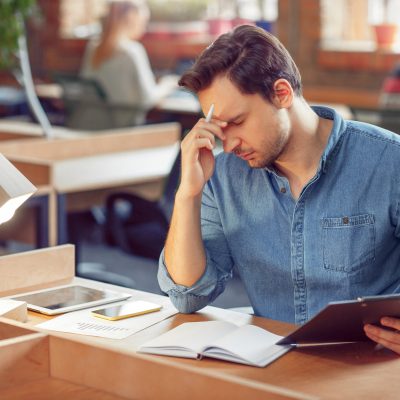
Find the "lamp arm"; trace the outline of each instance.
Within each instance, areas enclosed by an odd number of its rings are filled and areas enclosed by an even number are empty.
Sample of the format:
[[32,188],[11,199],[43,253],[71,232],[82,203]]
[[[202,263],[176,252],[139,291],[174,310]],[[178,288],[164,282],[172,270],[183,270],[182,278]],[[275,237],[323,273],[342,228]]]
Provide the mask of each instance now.
[[[29,105],[33,113],[42,127],[44,134],[47,138],[53,137],[53,132],[52,127],[47,116],[42,107],[35,91],[31,70],[30,65],[27,46],[25,34],[21,34],[18,39],[18,52],[20,64],[22,72],[22,82],[25,89]],[[23,24],[22,20],[20,24]]]

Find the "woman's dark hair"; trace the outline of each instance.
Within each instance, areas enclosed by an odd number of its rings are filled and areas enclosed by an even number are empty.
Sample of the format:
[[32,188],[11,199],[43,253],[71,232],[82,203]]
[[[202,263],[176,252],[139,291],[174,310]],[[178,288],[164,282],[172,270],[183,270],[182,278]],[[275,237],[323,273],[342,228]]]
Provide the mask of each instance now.
[[301,77],[297,67],[289,53],[276,37],[260,28],[248,25],[242,25],[228,33],[222,35],[202,53],[191,68],[183,74],[179,82],[180,85],[195,93],[207,88],[217,76],[225,76],[230,79],[241,92],[247,94],[259,94],[271,102],[274,92],[273,85],[275,81],[281,78],[286,79],[291,85],[296,95],[302,96]]

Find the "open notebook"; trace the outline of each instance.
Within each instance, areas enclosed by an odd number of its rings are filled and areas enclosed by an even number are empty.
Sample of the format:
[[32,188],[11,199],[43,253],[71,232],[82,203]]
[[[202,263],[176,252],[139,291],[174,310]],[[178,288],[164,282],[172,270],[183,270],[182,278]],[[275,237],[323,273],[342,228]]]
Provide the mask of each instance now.
[[261,367],[265,366],[290,350],[292,345],[278,345],[277,343],[282,337],[253,325],[237,326],[231,323],[223,321],[209,321],[207,322],[201,322],[185,323],[144,344],[139,348],[138,352],[198,359],[204,357],[208,357],[255,366]]
[[331,302],[308,322],[301,326],[284,338],[253,325],[237,326],[228,322],[218,321],[185,323],[153,340],[143,345],[138,351],[147,353],[194,358],[200,358],[204,356],[261,367],[265,366],[293,348],[302,346],[331,345],[368,340],[363,329],[365,323],[379,325],[380,318],[384,316],[400,318],[400,294],[366,297],[348,301]]

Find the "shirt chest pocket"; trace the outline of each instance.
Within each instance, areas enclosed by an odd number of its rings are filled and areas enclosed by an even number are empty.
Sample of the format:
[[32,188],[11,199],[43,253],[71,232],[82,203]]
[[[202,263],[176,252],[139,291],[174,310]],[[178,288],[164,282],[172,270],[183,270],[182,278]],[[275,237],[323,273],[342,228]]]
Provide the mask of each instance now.
[[323,236],[323,258],[324,268],[330,270],[343,271],[348,273],[357,271],[360,266],[375,259],[375,231],[374,216],[371,214],[361,214],[363,215],[347,216],[332,218],[322,218]]

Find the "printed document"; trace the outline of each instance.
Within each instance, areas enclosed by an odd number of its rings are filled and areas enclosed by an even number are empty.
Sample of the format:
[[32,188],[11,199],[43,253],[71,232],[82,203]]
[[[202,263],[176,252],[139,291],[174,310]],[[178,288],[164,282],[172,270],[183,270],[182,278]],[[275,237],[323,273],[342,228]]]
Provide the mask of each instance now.
[[[164,320],[174,315],[178,312],[169,299],[166,297],[157,299],[157,303],[163,306],[160,311],[121,320],[113,321],[102,320],[94,316],[91,312],[92,309],[98,309],[99,306],[86,310],[68,313],[52,319],[38,325],[37,326],[43,329],[54,331],[87,335],[115,339],[123,339],[133,334]],[[123,303],[113,303],[115,304],[121,304]]]

